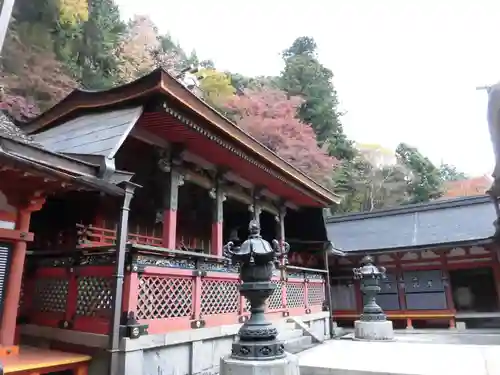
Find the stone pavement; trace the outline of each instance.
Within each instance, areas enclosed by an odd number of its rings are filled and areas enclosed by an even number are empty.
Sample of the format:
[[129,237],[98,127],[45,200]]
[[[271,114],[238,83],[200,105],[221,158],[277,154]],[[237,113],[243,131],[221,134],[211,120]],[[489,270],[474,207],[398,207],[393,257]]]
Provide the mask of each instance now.
[[[396,330],[396,336],[398,342],[445,344],[479,345],[500,345],[500,331],[496,330],[469,330],[463,331],[441,330]],[[340,338],[342,340],[352,340],[353,334],[347,334]]]
[[493,334],[487,335],[461,334],[416,334],[396,334],[397,339],[392,342],[366,342],[354,341],[347,339],[331,340],[299,354],[299,362],[301,370],[301,375],[406,375],[500,375],[500,336]]

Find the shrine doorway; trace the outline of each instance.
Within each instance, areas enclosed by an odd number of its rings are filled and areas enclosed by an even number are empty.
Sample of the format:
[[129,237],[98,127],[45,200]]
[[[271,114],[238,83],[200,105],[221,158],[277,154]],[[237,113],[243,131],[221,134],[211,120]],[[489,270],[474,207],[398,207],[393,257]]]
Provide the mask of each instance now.
[[498,312],[499,303],[493,271],[491,267],[452,270],[449,272],[454,304],[457,313],[477,313]]

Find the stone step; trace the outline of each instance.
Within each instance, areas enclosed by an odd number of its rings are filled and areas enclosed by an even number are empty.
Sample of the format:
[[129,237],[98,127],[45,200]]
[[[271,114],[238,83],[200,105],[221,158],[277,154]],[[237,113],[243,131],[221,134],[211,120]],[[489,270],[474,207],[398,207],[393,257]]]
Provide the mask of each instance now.
[[297,328],[295,323],[294,322],[281,321],[279,322],[274,323],[274,324],[279,331],[286,330],[293,330]]
[[[310,344],[305,346],[301,348],[300,352],[302,352],[315,347],[321,344],[316,343],[312,343]],[[297,353],[293,353],[291,354],[295,354]]]
[[300,329],[280,329],[279,332],[278,339],[281,340],[285,340],[283,341],[289,340],[294,338],[298,338],[303,336],[303,331]]
[[302,349],[308,347],[312,344],[312,340],[310,336],[301,336],[303,337],[292,338],[294,339],[285,340],[284,347],[285,347],[285,351],[294,354],[300,352],[305,349]]

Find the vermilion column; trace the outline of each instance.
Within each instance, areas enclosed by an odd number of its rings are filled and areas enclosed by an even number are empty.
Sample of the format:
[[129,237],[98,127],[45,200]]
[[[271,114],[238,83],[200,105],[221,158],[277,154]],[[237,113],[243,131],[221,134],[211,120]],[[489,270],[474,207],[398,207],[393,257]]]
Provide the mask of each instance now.
[[213,200],[213,215],[212,222],[211,245],[211,255],[222,256],[223,252],[223,203],[225,200],[225,196],[222,187],[222,182],[218,180],[215,188],[210,191],[210,195]]
[[183,177],[176,168],[172,168],[166,180],[166,184],[164,200],[163,227],[163,247],[170,249],[175,249],[177,244],[176,242],[177,222],[178,197],[179,187],[183,185],[184,181]]
[[[13,346],[15,341],[15,334],[23,273],[27,245],[26,241],[20,240],[15,243],[11,256],[10,266],[5,294],[0,331],[0,346]],[[44,202],[43,199],[38,198],[31,201],[27,207],[18,208],[16,220],[16,230],[27,233],[29,232],[31,213],[40,209]]]

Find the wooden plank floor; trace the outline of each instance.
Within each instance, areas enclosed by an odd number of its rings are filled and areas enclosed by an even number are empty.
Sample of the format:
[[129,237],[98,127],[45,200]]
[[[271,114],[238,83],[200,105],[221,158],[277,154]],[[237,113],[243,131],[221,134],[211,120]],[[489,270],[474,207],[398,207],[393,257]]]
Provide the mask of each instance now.
[[40,375],[58,371],[73,370],[75,375],[87,375],[87,366],[91,359],[88,355],[77,354],[25,346],[21,346],[19,350],[19,354],[0,357],[0,361],[4,369],[4,374],[23,375]]

